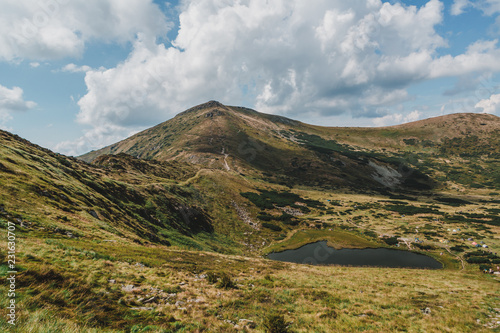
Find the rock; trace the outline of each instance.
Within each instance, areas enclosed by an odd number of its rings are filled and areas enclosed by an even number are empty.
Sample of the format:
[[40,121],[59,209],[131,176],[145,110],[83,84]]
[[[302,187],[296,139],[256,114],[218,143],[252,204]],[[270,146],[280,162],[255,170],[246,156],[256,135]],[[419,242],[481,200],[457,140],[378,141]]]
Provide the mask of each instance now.
[[135,289],[134,285],[124,285],[126,286],[122,286],[122,290],[126,292],[131,292]]
[[93,210],[89,210],[88,213],[93,217],[97,219],[99,219],[99,217],[97,213]]
[[430,315],[431,313],[431,309],[428,307],[424,308],[426,309],[421,309],[422,313],[426,315]]
[[239,324],[244,326],[245,327],[252,329],[256,328],[256,324],[251,320],[247,319],[239,319]]
[[156,301],[157,299],[157,297],[155,296],[152,297],[143,301],[142,303],[145,304],[151,303]]
[[113,284],[117,283],[116,282],[116,281],[117,280],[112,279],[108,280],[108,283]]
[[185,305],[185,302],[181,301],[177,301],[175,304],[176,307],[179,307]]

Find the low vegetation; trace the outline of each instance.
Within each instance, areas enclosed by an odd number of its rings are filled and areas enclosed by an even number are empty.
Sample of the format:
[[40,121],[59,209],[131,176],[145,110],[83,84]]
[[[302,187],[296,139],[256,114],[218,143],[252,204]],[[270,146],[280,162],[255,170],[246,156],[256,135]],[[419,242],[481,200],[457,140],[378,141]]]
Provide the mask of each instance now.
[[[499,265],[500,204],[497,117],[486,115],[456,116],[387,128],[326,128],[307,125],[289,119],[211,102],[191,109],[169,121],[84,157],[90,164],[51,152],[5,132],[0,132],[0,225],[5,231],[9,222],[16,225],[17,315],[16,331],[23,332],[294,332],[487,332],[500,327],[493,319],[499,317],[498,275],[485,274]],[[443,263],[443,269],[433,270],[302,265],[268,260],[265,255],[324,240],[333,248],[397,248],[429,255]],[[0,276],[4,280],[8,273],[5,237],[0,240]],[[0,331],[11,329],[6,320],[8,298],[0,298]],[[8,286],[0,284],[0,293],[6,295]]]

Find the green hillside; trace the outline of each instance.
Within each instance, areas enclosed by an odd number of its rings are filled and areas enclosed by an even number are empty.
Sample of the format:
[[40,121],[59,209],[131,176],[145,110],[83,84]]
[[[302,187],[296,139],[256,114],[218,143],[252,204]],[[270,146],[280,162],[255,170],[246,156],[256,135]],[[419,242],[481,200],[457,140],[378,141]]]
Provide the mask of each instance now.
[[[184,111],[170,120],[103,149],[75,158],[56,154],[9,133],[0,131],[0,220],[3,230],[15,224],[18,320],[15,329],[20,332],[380,332],[485,332],[500,329],[496,321],[500,313],[499,276],[480,272],[500,265],[500,158],[500,118],[491,115],[457,114],[386,128],[331,128],[308,125],[297,121],[212,101]],[[400,248],[428,255],[443,263],[444,269],[437,270],[299,265],[264,259],[269,252],[292,249],[323,239],[336,248]],[[0,240],[1,276],[7,278],[7,236]],[[13,329],[7,322],[7,298],[0,300],[0,329]],[[7,283],[0,290],[7,295]],[[474,247],[473,242],[489,247]]]

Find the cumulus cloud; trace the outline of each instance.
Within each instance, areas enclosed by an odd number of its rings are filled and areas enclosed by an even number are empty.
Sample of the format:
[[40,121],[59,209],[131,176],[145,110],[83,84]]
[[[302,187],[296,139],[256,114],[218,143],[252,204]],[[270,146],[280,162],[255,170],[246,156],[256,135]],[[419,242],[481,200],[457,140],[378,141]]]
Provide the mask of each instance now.
[[134,129],[132,128],[126,128],[114,125],[105,124],[102,126],[97,126],[85,132],[85,134],[77,140],[71,141],[64,141],[57,144],[54,148],[54,150],[71,156],[77,156],[90,151],[98,147],[102,147],[109,145],[138,132],[139,128]]
[[475,106],[476,110],[480,112],[494,114],[499,114],[500,108],[500,94],[493,94],[495,95],[491,95],[489,99],[484,99],[478,102]]
[[452,6],[451,10],[451,14],[454,15],[458,15],[462,14],[469,5],[471,5],[470,1],[468,0],[455,0]]
[[64,72],[77,73],[85,73],[91,70],[92,70],[92,68],[88,66],[85,65],[81,66],[76,65],[72,63],[66,65],[60,70]]
[[[472,44],[464,54],[439,56],[437,50],[447,47],[447,41],[437,33],[435,27],[442,23],[444,6],[439,0],[431,0],[419,7],[373,0],[366,1],[314,0],[314,5],[304,0],[244,0],[236,2],[213,0],[182,1],[178,34],[170,47],[157,42],[155,36],[149,33],[139,34],[127,59],[113,68],[86,71],[85,81],[88,91],[78,102],[80,109],[77,118],[79,123],[91,126],[96,131],[105,126],[123,134],[134,126],[148,126],[168,119],[178,112],[193,105],[212,99],[227,103],[244,100],[251,106],[263,112],[278,113],[306,120],[309,114],[328,116],[349,113],[355,117],[379,118],[388,108],[413,99],[406,90],[411,84],[435,78],[460,76],[474,73],[500,70],[500,52],[495,41],[482,40]],[[402,114],[376,121],[380,124],[406,120]]]
[[459,15],[465,12],[466,7],[472,7],[481,10],[484,14],[489,15],[493,15],[500,12],[500,0],[454,0],[451,11],[451,15]]
[[109,42],[124,42],[134,40],[137,33],[145,33],[152,36],[156,36],[167,32],[169,27],[166,18],[152,0],[55,0],[1,0],[0,23],[0,51],[0,60],[11,61],[21,59],[53,59],[81,55],[87,42],[94,40]]
[[86,80],[89,92],[79,102],[81,110],[78,118],[81,123],[89,124],[97,120],[126,125],[141,119],[144,123],[166,119],[183,108],[213,98],[230,101],[249,97],[260,111],[297,114],[306,109],[327,113],[358,111],[361,104],[367,109],[402,101],[408,98],[404,86],[420,79],[421,66],[428,65],[436,48],[446,46],[446,42],[434,31],[434,26],[442,21],[442,3],[432,0],[420,8],[372,1],[316,1],[314,7],[305,1],[280,1],[248,0],[236,3],[216,1],[189,1],[180,15],[180,29],[172,47],[167,48],[144,35],[138,39],[129,58],[115,68],[87,73]]
[[18,87],[14,87],[10,89],[1,85],[0,86],[0,128],[7,130],[11,130],[5,126],[7,122],[12,119],[12,114],[29,110],[35,107],[37,103],[30,101],[25,101],[23,97],[23,90]]
[[373,121],[374,125],[379,126],[387,126],[399,124],[404,123],[411,122],[419,120],[422,115],[422,114],[419,110],[415,110],[406,115],[399,113],[386,115],[382,117],[374,118]]

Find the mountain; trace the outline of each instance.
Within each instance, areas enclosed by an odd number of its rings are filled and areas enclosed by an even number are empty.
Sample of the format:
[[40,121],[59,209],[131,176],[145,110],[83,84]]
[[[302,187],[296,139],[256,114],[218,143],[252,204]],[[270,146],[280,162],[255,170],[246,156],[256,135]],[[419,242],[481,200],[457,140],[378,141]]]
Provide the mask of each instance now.
[[329,188],[344,187],[374,189],[398,187],[409,190],[421,190],[432,189],[438,185],[428,172],[421,172],[418,161],[422,159],[416,155],[422,154],[435,165],[443,165],[438,159],[450,156],[500,156],[500,118],[492,115],[474,114],[454,114],[391,127],[371,128],[324,127],[310,125],[283,117],[265,114],[245,108],[226,106],[214,100],[180,113],[172,119],[105,148],[80,156],[82,160],[90,162],[100,155],[123,153],[142,159],[164,161],[173,160],[186,162],[203,167],[253,175],[275,183],[292,185],[297,184]]
[[[11,232],[0,240],[0,276],[10,278],[11,240],[15,238],[17,328],[19,332],[197,332],[277,331],[320,332],[345,331],[485,331],[499,326],[491,319],[498,315],[498,277],[480,272],[500,264],[500,197],[499,118],[491,115],[461,114],[438,117],[392,127],[370,128],[320,127],[239,107],[227,106],[211,101],[181,113],[172,119],[108,147],[74,158],[55,153],[7,132],[0,131],[0,227]],[[371,248],[406,249],[438,259],[445,269],[432,270],[361,267],[314,266],[265,260],[267,253],[296,248],[322,240],[335,248]],[[10,331],[8,301],[7,297],[0,308],[0,331]],[[314,257],[322,257],[326,248],[317,247]],[[0,292],[8,296],[10,285],[2,284]]]

